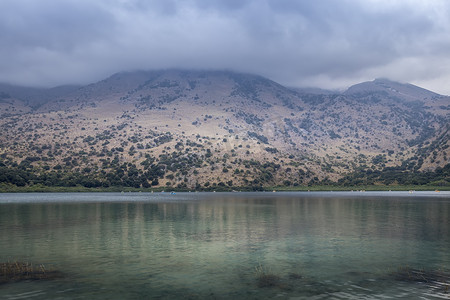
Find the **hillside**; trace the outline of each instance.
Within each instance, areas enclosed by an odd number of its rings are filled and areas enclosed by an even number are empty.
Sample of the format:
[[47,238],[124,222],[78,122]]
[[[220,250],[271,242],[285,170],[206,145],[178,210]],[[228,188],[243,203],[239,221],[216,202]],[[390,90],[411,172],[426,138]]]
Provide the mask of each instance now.
[[263,186],[285,185],[344,184],[449,184],[449,127],[450,97],[442,96],[416,86],[380,79],[355,85],[343,93],[306,89],[290,89],[260,76],[222,71],[199,71],[165,70],[119,73],[99,82],[85,86],[69,86],[50,89],[38,89],[0,85],[0,182],[22,186],[31,184],[75,186],[154,186],[207,189],[219,186],[259,188]]

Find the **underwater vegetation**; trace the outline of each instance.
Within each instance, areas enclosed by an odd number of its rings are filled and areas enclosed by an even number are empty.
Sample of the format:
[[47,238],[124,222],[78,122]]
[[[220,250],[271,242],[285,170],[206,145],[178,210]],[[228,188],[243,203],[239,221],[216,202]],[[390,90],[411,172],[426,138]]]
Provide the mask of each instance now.
[[64,276],[61,272],[54,270],[49,270],[45,268],[45,266],[41,264],[37,265],[27,262],[13,261],[15,262],[6,262],[0,263],[0,284],[12,282],[16,282],[26,280],[39,280],[60,278]]
[[[364,291],[370,293],[378,290],[382,286],[389,286],[395,281],[405,283],[409,285],[418,285],[419,288],[425,288],[433,295],[446,297],[450,292],[450,271],[443,269],[425,269],[406,267],[400,267],[393,271],[389,271],[382,276],[366,272],[360,273],[354,272],[361,280],[354,281],[355,287],[360,286],[366,288],[360,290],[354,291],[364,297]],[[255,269],[256,286],[259,288],[270,290],[276,290],[282,293],[299,293],[303,296],[332,295],[338,295],[343,292],[341,287],[332,283],[323,281],[313,277],[304,276],[303,274],[295,273],[278,274],[274,272],[269,268],[265,267],[260,264]]]
[[390,276],[399,281],[417,283],[424,283],[437,288],[441,291],[448,293],[450,292],[450,271],[441,269],[442,270],[433,270],[419,269],[408,267],[401,267],[396,271],[391,273]]
[[255,276],[257,280],[257,284],[259,288],[268,287],[274,287],[279,285],[280,281],[280,277],[261,265],[260,263],[255,269]]
[[401,267],[396,271],[391,274],[396,280],[414,282],[423,282],[427,283],[436,282],[445,282],[450,283],[450,273],[446,272],[442,270],[433,270],[417,269],[409,267]]

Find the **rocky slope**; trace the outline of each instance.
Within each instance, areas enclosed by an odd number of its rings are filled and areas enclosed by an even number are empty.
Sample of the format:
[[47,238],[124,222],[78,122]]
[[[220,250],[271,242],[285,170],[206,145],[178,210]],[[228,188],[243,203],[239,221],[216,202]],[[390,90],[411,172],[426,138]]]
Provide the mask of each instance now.
[[260,76],[222,71],[200,71],[162,70],[118,73],[102,81],[86,86],[69,86],[50,89],[35,89],[0,85],[0,167],[2,171],[0,182],[21,185],[29,184],[103,186],[169,186],[195,189],[222,186],[245,186],[300,185],[337,182],[341,184],[364,184],[429,183],[448,184],[450,98],[412,85],[381,79],[354,85],[342,94],[327,91],[290,89]]

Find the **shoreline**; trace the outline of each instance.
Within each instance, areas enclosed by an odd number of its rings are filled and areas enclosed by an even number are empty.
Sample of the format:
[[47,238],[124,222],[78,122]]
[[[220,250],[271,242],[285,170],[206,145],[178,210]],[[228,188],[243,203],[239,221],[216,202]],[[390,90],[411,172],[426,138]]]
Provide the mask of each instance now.
[[88,188],[82,186],[70,187],[51,187],[38,185],[22,187],[1,185],[0,188],[0,194],[5,193],[72,193],[76,192],[83,193],[109,192],[113,193],[122,192],[172,192],[243,192],[310,192],[316,191],[321,192],[334,192],[343,191],[343,192],[371,191],[450,191],[450,186],[429,186],[425,185],[409,186],[398,185],[394,186],[379,185],[359,186],[300,186],[294,187],[290,186],[254,187],[249,186],[243,187],[226,187],[218,186],[207,189],[184,189],[168,187],[164,188],[160,187],[156,188],[146,188],[116,187]]

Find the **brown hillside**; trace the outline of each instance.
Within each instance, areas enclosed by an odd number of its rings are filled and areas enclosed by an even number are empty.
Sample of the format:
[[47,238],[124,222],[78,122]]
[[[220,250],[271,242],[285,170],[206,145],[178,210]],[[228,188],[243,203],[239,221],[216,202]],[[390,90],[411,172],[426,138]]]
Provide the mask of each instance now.
[[36,175],[35,181],[51,184],[54,177],[64,178],[69,185],[83,184],[82,177],[94,185],[175,186],[192,188],[219,185],[240,186],[313,184],[326,179],[335,181],[356,170],[383,170],[390,167],[415,172],[434,170],[447,164],[449,155],[449,124],[450,98],[407,84],[401,84],[382,79],[353,86],[343,94],[321,93],[290,89],[259,76],[221,71],[193,71],[170,70],[161,71],[118,73],[102,81],[87,86],[35,91],[24,96],[19,87],[7,90],[0,85],[0,126],[1,130],[0,141],[1,164],[6,167],[19,167]]

